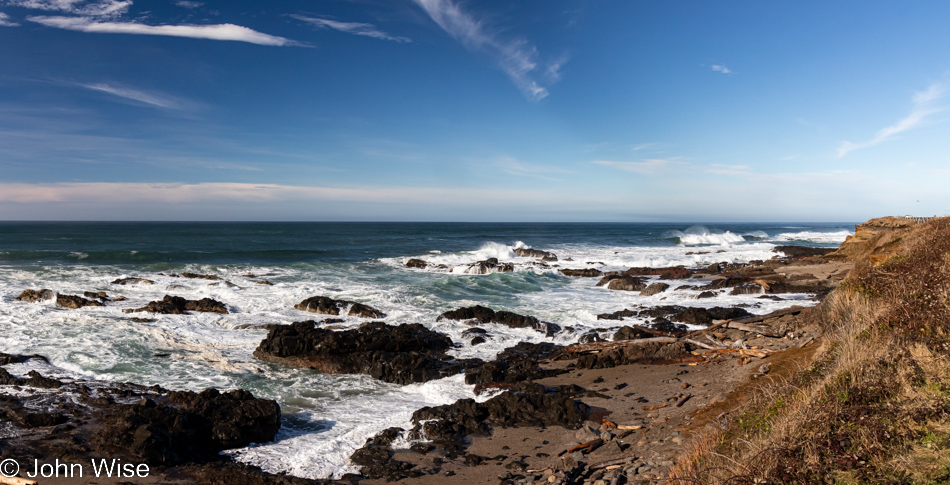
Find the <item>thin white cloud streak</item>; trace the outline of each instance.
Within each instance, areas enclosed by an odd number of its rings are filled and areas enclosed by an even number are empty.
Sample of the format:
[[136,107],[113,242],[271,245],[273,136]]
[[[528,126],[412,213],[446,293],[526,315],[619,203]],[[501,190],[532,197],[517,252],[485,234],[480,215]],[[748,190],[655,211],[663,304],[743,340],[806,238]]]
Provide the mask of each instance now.
[[715,65],[711,66],[712,71],[720,72],[724,74],[730,74],[732,71],[725,66],[723,65]]
[[541,199],[548,200],[556,195],[537,191],[514,189],[399,187],[359,187],[349,188],[237,183],[123,183],[93,182],[89,183],[54,183],[46,184],[0,183],[0,201],[24,204],[51,203],[131,203],[154,202],[177,204],[201,202],[277,202],[293,200],[458,205],[481,205],[490,200],[497,204],[536,202]]
[[11,27],[15,27],[20,25],[20,24],[10,21],[8,15],[2,12],[0,12],[0,26]]
[[375,25],[367,23],[349,22],[343,22],[326,19],[309,17],[298,15],[290,15],[290,17],[303,21],[322,29],[327,28],[350,34],[403,43],[410,43],[411,39],[399,36],[394,36],[379,30]]
[[656,174],[666,169],[671,166],[683,164],[683,162],[671,159],[646,159],[640,162],[618,161],[593,161],[589,163],[610,167],[625,171],[643,174]]
[[33,16],[26,19],[45,26],[88,33],[110,33],[167,36],[226,41],[236,41],[268,46],[301,46],[305,44],[282,37],[262,33],[243,26],[231,24],[199,25],[163,25],[155,26],[132,22],[102,22],[88,18],[75,17]]
[[158,94],[147,93],[139,90],[102,83],[94,84],[76,84],[77,86],[98,92],[104,93],[124,99],[133,101],[155,107],[166,109],[181,110],[186,109],[187,103],[172,97]]
[[180,0],[175,2],[176,5],[183,8],[192,9],[199,8],[205,4],[202,2],[184,0]]
[[930,116],[944,110],[944,107],[939,106],[935,103],[945,95],[945,88],[939,84],[933,84],[925,91],[916,93],[913,98],[913,107],[910,114],[893,125],[878,131],[871,140],[863,143],[854,143],[844,140],[838,150],[837,158],[842,158],[848,153],[855,150],[870,147],[886,141],[896,135],[915,128],[924,124]]
[[[531,100],[537,101],[549,96],[549,91],[532,78],[532,73],[538,66],[537,61],[538,53],[536,48],[523,39],[503,40],[486,31],[481,21],[463,11],[459,5],[451,0],[414,0],[442,29],[464,45],[469,50],[483,53],[493,58],[514,83]],[[560,76],[559,69],[566,60],[562,59],[550,64],[547,75],[555,80]]]
[[19,7],[39,10],[56,11],[84,16],[99,17],[113,17],[121,15],[127,12],[129,7],[133,2],[129,0],[102,0],[90,2],[83,0],[7,0],[6,4]]

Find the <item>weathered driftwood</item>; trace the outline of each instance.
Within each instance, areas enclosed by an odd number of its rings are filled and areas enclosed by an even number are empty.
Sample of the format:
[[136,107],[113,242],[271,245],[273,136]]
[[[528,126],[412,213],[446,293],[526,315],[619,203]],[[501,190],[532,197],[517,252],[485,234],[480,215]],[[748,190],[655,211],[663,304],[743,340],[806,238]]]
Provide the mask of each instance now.
[[591,452],[598,448],[603,444],[603,440],[599,439],[595,439],[588,442],[584,443],[578,445],[563,451],[558,454],[558,457],[568,453],[572,453],[577,451],[581,451],[586,454]]
[[0,484],[7,485],[35,485],[38,483],[35,481],[17,477],[7,477],[0,474]]
[[703,329],[692,331],[687,334],[689,336],[695,336],[703,334],[719,328],[732,322],[730,318],[725,320],[714,320],[712,325]]
[[711,341],[714,345],[721,348],[725,348],[726,346],[724,343],[718,340],[710,334],[706,334],[705,336],[707,340]]
[[637,458],[634,456],[630,456],[628,457],[615,459],[597,463],[591,465],[587,468],[592,471],[606,468],[616,466],[627,464],[635,460]]
[[693,397],[692,394],[687,394],[678,400],[675,406],[678,408],[678,407],[682,407],[687,401]]
[[754,325],[738,323],[734,321],[728,324],[728,328],[736,329],[748,332],[756,333],[767,336],[777,338],[784,337],[786,331],[762,325]]
[[692,339],[686,338],[684,338],[684,341],[698,347],[710,350],[714,350],[722,347],[717,347],[697,341]]
[[644,427],[641,425],[618,425],[617,428],[619,430],[638,430]]

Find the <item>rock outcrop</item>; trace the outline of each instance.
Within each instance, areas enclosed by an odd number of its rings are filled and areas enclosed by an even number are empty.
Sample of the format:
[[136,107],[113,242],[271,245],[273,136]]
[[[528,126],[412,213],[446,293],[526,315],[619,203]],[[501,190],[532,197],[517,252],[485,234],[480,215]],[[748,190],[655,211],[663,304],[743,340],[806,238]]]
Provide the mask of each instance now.
[[139,312],[147,312],[165,314],[187,314],[192,311],[199,312],[207,312],[224,314],[228,313],[226,305],[216,300],[209,298],[203,298],[200,300],[188,300],[182,297],[167,295],[162,300],[150,302],[146,306],[132,310],[124,310],[128,313]]
[[485,385],[497,383],[514,383],[554,376],[567,372],[566,370],[545,369],[541,367],[541,362],[564,350],[562,346],[547,342],[534,344],[526,342],[521,342],[514,346],[507,348],[496,356],[494,360],[483,364],[477,368],[466,372],[465,379],[467,384]]
[[483,261],[479,261],[471,264],[465,269],[464,273],[471,274],[489,274],[494,272],[501,273],[514,272],[514,265],[509,262],[503,263],[499,262],[497,258],[490,258]]
[[419,259],[409,259],[406,264],[406,267],[413,268],[421,269],[425,269],[428,264],[425,260]]
[[517,255],[521,257],[541,258],[542,261],[547,262],[554,262],[558,261],[557,256],[552,252],[535,249],[527,247],[520,247],[512,250]]
[[36,290],[26,289],[15,299],[19,301],[30,302],[37,302],[52,299],[57,295],[52,290],[46,289]]
[[492,323],[501,324],[513,328],[531,328],[549,334],[556,333],[559,329],[556,325],[540,321],[535,317],[522,315],[506,311],[498,311],[479,305],[471,307],[465,307],[443,313],[437,319],[438,322],[444,319],[455,320],[476,320],[483,324]]
[[382,312],[367,305],[351,301],[341,300],[335,300],[331,298],[323,296],[315,296],[306,299],[294,306],[294,308],[303,311],[320,314],[331,315],[340,315],[341,311],[346,311],[346,315],[364,318],[381,318],[386,316]]
[[884,217],[870,220],[855,227],[855,234],[848,237],[835,252],[825,255],[826,259],[834,261],[855,261],[866,260],[876,267],[900,251],[904,238],[911,232],[903,230],[919,224],[913,220],[899,217]]
[[253,353],[257,358],[300,368],[310,368],[332,374],[365,374],[384,381],[399,384],[422,382],[457,374],[468,368],[473,368],[482,361],[476,360],[456,360],[446,356],[446,351],[453,347],[453,342],[447,336],[430,330],[419,324],[406,324],[392,326],[379,322],[364,323],[358,329],[336,331],[316,327],[313,320],[272,327],[267,336]]
[[78,309],[87,306],[103,306],[103,303],[97,300],[88,299],[75,295],[68,295],[58,294],[56,298],[56,305],[67,308]]

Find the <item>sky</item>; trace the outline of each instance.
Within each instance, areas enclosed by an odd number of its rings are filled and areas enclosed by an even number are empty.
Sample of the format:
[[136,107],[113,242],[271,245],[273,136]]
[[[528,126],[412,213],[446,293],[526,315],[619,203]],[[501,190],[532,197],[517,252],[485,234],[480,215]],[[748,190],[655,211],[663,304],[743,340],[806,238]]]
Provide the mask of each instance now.
[[944,1],[731,1],[525,0],[517,2],[441,0],[288,0],[279,2],[154,0],[0,0],[0,220],[625,221],[652,222],[861,221],[884,215],[950,215],[950,5]]

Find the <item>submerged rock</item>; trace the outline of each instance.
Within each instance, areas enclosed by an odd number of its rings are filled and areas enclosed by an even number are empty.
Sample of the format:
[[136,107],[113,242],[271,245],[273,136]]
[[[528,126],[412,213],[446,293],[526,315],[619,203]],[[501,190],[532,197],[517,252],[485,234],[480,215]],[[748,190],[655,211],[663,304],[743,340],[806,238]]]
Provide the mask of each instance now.
[[276,362],[296,367],[309,368],[332,374],[365,374],[384,381],[399,384],[422,382],[457,374],[478,364],[480,360],[456,360],[446,356],[446,351],[453,347],[453,342],[447,336],[430,330],[419,324],[406,324],[391,326],[381,322],[370,322],[362,324],[358,329],[335,331],[316,327],[312,320],[273,327],[253,354],[261,360]]
[[566,276],[579,277],[599,277],[603,275],[603,272],[597,269],[589,268],[584,269],[561,269],[560,272]]
[[224,314],[228,313],[226,305],[216,300],[209,298],[203,298],[200,300],[188,300],[182,297],[166,295],[161,301],[154,301],[149,303],[144,307],[132,310],[124,310],[128,313],[139,312],[148,312],[164,314],[187,314],[191,311],[219,313]]
[[294,308],[303,311],[314,313],[330,315],[340,315],[341,310],[346,310],[348,316],[357,316],[363,318],[381,318],[386,316],[382,312],[367,305],[355,302],[343,300],[335,300],[331,298],[323,296],[315,296],[306,299],[294,306]]
[[521,247],[513,249],[513,252],[520,257],[542,258],[542,261],[549,261],[553,262],[558,260],[557,256],[552,252],[535,249],[527,247]]
[[464,272],[468,274],[487,274],[495,272],[501,273],[514,272],[514,265],[508,262],[504,263],[500,263],[497,258],[490,258],[484,261],[480,261],[470,264]]
[[52,290],[46,289],[36,290],[26,289],[15,299],[19,301],[34,302],[52,299],[57,295]]
[[132,277],[122,278],[114,280],[112,284],[126,285],[135,284],[154,284],[154,281],[142,278]]

